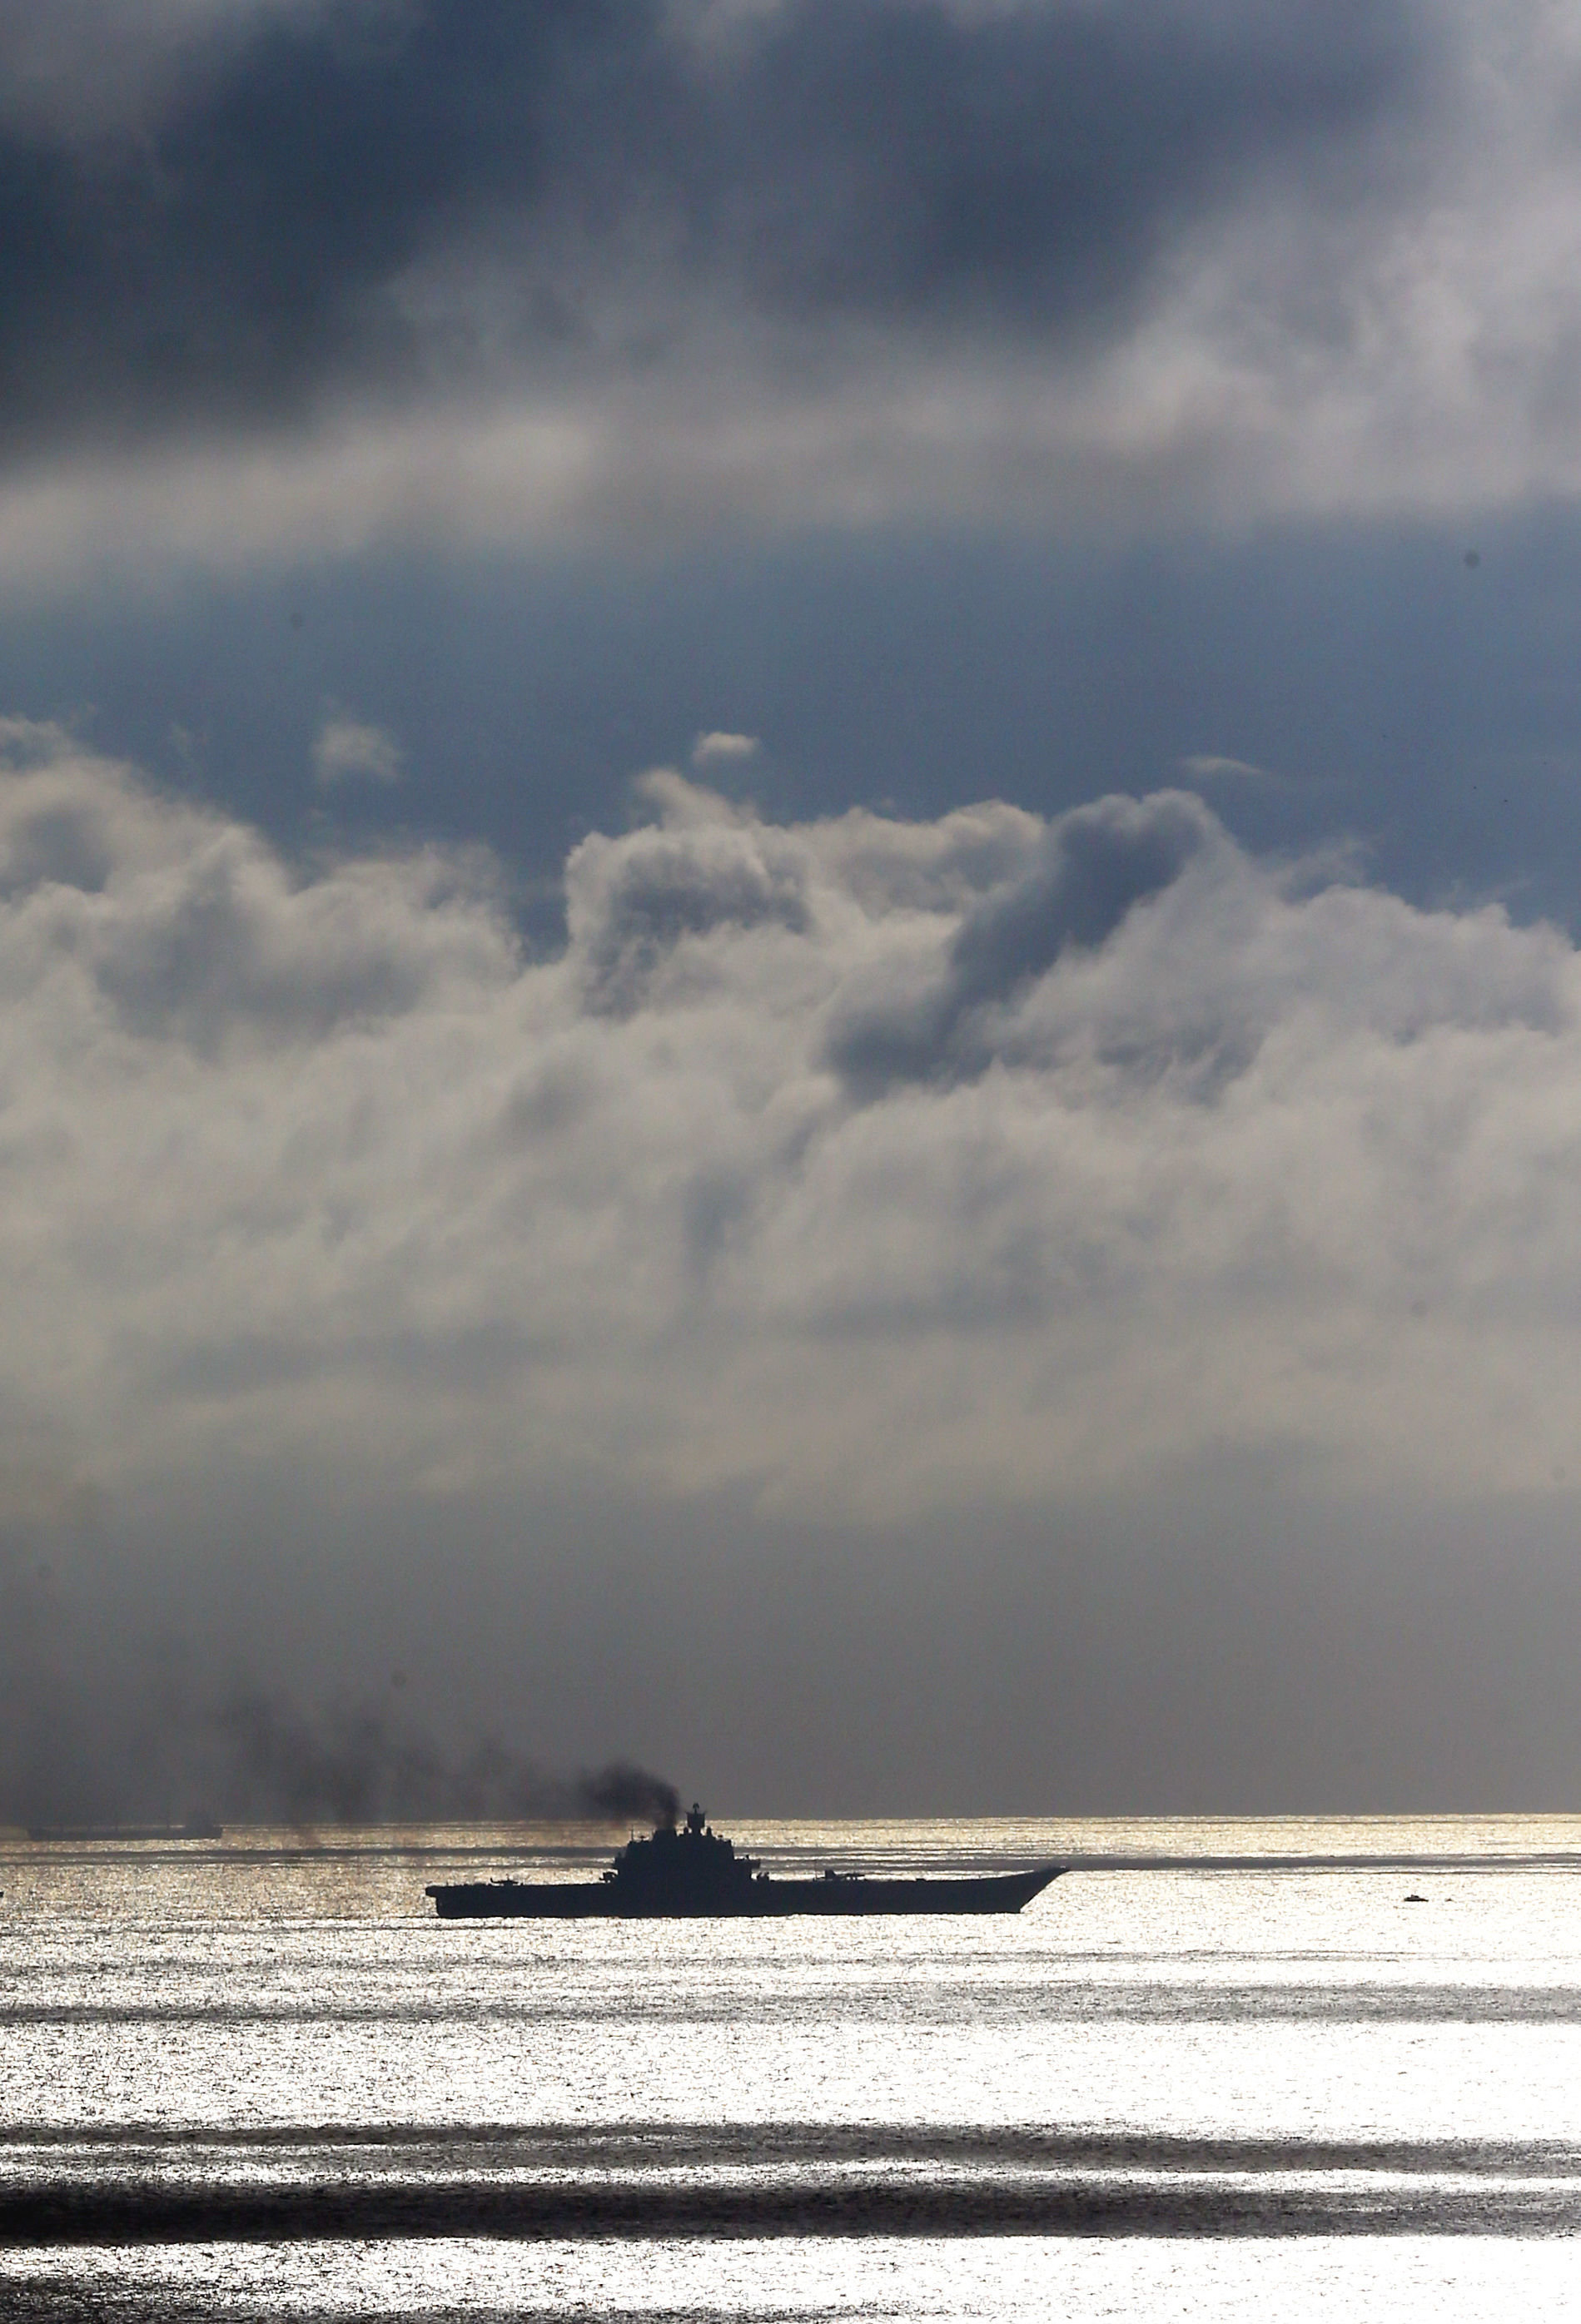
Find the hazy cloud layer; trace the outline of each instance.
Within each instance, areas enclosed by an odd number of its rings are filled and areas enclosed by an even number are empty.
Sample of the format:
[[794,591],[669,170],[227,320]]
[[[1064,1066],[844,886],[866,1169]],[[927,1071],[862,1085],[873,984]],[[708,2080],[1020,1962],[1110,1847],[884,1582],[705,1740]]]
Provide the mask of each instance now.
[[1163,1479],[1180,1462],[1277,1458],[1345,1490],[1428,1481],[1435,1498],[1545,1489],[1573,1454],[1581,1275],[1581,965],[1556,931],[1512,928],[1498,908],[1422,913],[1386,893],[1249,859],[1189,794],[1102,800],[1051,824],[994,802],[914,825],[859,813],[795,829],[760,824],[670,773],[648,779],[649,825],[579,845],[566,866],[570,940],[561,958],[525,959],[484,865],[430,853],[288,867],[246,828],[162,799],[54,733],[14,727],[0,808],[0,1160],[8,1327],[0,1389],[23,1514],[36,1504],[39,1445],[99,1493],[248,1474],[358,1496],[479,1489],[534,1498],[586,1478],[636,1497],[733,1487],[766,1509],[864,1520],[1022,1506]]
[[236,69],[252,39],[272,22],[327,23],[335,13],[349,20],[355,8],[343,0],[54,0],[45,8],[25,0],[0,0],[0,120],[20,144],[57,143],[79,151],[154,131],[179,107],[202,103],[215,79]]
[[1133,522],[1142,514],[1484,503],[1577,484],[1575,104],[1581,49],[1564,14],[1537,5],[1113,5],[1111,0],[783,0],[744,9],[719,0],[171,2],[138,46],[146,12],[79,0],[39,32],[36,12],[0,12],[0,55],[14,97],[0,117],[0,381],[5,386],[0,543],[35,568],[128,540],[212,556],[352,542],[393,523],[515,537],[929,513]]

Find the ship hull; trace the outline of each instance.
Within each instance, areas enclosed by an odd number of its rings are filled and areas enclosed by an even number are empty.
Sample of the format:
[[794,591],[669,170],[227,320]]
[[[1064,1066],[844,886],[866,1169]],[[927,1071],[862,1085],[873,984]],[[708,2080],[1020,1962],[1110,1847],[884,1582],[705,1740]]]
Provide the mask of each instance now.
[[710,1900],[656,1902],[620,1895],[614,1883],[535,1883],[502,1881],[430,1886],[425,1893],[435,1900],[437,1917],[448,1919],[715,1918],[840,1917],[880,1915],[1016,1913],[1058,1877],[1061,1868],[1047,1868],[1026,1873],[970,1877],[765,1879],[754,1881],[741,1896]]

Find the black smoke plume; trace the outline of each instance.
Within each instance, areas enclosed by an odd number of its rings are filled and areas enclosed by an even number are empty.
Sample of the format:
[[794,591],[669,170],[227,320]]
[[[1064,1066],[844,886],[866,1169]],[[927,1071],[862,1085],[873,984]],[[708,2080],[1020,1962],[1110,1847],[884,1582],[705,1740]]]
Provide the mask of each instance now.
[[462,1752],[449,1753],[417,1723],[392,1720],[376,1704],[338,1705],[316,1717],[279,1698],[247,1691],[232,1697],[209,1716],[208,1738],[212,1759],[204,1803],[207,1812],[237,1821],[308,1825],[445,1821],[576,1820],[674,1821],[679,1794],[664,1779],[624,1761],[570,1776],[550,1773],[494,1736],[485,1736]]
[[680,1794],[673,1784],[629,1762],[616,1761],[578,1779],[578,1792],[587,1803],[587,1812],[613,1822],[628,1821],[673,1826],[680,1812]]
[[491,1733],[460,1746],[442,1744],[420,1722],[360,1700],[310,1710],[282,1694],[244,1686],[214,1702],[192,1702],[173,1680],[105,1721],[69,1720],[42,1735],[36,1716],[0,1722],[0,1824],[180,1822],[195,1819],[306,1827],[429,1821],[594,1821],[609,1824],[674,1822],[680,1801],[673,1784],[624,1759],[574,1774],[556,1773]]
[[673,1822],[679,1803],[673,1784],[624,1761],[571,1775],[557,1775],[490,1735],[460,1750],[448,1750],[413,1720],[393,1720],[374,1703],[341,1703],[312,1714],[283,1698],[240,1691],[207,1716],[190,1771],[201,1788],[203,1811],[240,1822],[298,1824],[420,1824],[423,1822],[538,1822],[541,1820]]
[[236,1661],[220,1676],[211,1652],[176,1632],[130,1637],[71,1571],[82,1546],[51,1508],[35,1522],[0,1526],[0,1825],[176,1823],[197,1819],[307,1826],[408,1821],[596,1821],[612,1825],[674,1821],[680,1801],[668,1781],[623,1758],[577,1774],[556,1771],[500,1735],[458,1727],[441,1738],[406,1701],[406,1674],[393,1673],[390,1694],[350,1693],[319,1703],[260,1682]]

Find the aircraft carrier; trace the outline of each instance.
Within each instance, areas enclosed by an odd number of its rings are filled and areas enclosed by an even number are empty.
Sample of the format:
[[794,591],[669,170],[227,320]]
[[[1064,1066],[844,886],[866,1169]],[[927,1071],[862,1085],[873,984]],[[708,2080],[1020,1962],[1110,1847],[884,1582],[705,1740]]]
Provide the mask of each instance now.
[[529,1882],[507,1878],[427,1887],[439,1918],[698,1918],[1016,1913],[1049,1886],[1064,1868],[1049,1866],[1023,1872],[980,1877],[892,1878],[829,1870],[814,1878],[776,1878],[762,1871],[757,1858],[737,1853],[730,1839],[713,1833],[700,1807],[694,1804],[681,1827],[661,1823],[650,1837],[632,1839],[596,1882]]

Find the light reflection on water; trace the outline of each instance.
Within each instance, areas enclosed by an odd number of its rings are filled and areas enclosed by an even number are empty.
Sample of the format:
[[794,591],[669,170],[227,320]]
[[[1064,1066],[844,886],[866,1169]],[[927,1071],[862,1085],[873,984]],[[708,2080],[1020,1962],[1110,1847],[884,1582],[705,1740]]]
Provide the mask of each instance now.
[[868,2324],[1048,2319],[1152,2319],[1160,2324],[1489,2324],[1490,2319],[1559,2319],[1581,2317],[1581,2279],[1573,2247],[1552,2242],[1483,2243],[1397,2236],[1317,2245],[1166,2244],[1050,2237],[854,2242],[846,2238],[741,2239],[728,2244],[421,2242],[263,2247],[191,2246],[157,2254],[116,2250],[82,2255],[64,2277],[51,2255],[17,2256],[8,2269],[20,2316],[159,2317],[171,2324],[213,2316],[369,2317],[654,2319],[857,2318]]
[[1440,1870],[1083,1872],[1060,1880],[1018,1918],[668,1923],[436,1923],[421,1892],[429,1880],[500,1868],[574,1877],[609,1849],[608,1833],[439,1831],[335,1836],[243,1832],[215,1845],[0,1844],[0,2311],[20,2315],[510,2314],[1239,2317],[1259,2305],[1301,2316],[1575,2314],[1570,2236],[1581,2223],[1581,1871],[1523,1868],[1522,1858],[1581,1856],[1581,1819],[1352,1822],[728,1826],[776,1869],[824,1862],[944,1869],[1106,1854],[1437,1856]]

